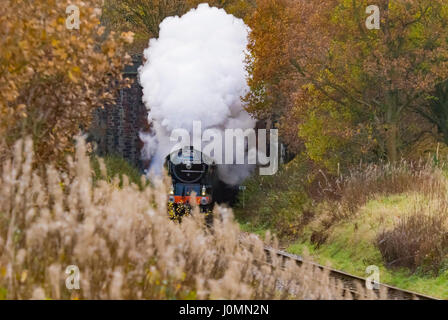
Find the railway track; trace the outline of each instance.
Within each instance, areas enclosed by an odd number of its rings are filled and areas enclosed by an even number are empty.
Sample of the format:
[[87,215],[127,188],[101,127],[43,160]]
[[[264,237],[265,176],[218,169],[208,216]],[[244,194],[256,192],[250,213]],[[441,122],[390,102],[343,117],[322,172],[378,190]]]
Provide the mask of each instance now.
[[[366,296],[362,297],[358,289],[361,287],[365,287],[366,279],[364,278],[349,274],[345,272],[324,266],[305,260],[300,256],[288,253],[284,251],[265,246],[264,248],[268,255],[274,254],[282,258],[283,264],[288,260],[293,260],[299,265],[305,264],[312,265],[320,269],[328,272],[331,278],[339,280],[344,285],[344,290],[351,293],[355,299],[370,298]],[[387,299],[396,300],[439,300],[439,299],[411,291],[400,289],[395,287],[380,283],[378,289],[372,289],[378,298],[382,298],[387,297]]]

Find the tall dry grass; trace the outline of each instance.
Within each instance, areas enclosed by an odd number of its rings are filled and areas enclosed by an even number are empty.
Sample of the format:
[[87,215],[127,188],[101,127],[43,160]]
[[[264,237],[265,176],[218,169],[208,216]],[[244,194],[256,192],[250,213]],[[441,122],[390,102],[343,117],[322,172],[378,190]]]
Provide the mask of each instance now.
[[307,193],[316,201],[326,201],[338,203],[341,208],[345,212],[344,216],[348,214],[354,214],[358,209],[374,197],[387,195],[398,194],[409,192],[416,192],[426,196],[444,198],[448,189],[447,179],[444,177],[443,168],[447,165],[434,166],[434,162],[426,161],[410,162],[403,160],[396,163],[385,163],[361,165],[353,168],[346,174],[337,176],[329,176],[319,169],[319,173],[312,183],[307,187]]
[[320,175],[309,188],[308,192],[316,201],[324,201],[331,205],[331,210],[334,216],[333,223],[356,214],[357,210],[375,197],[411,192],[415,192],[428,197],[444,198],[448,190],[448,185],[442,169],[434,166],[431,162],[408,162],[403,160],[394,164],[392,163],[386,163],[362,165],[354,168],[344,175],[336,176],[327,176],[324,172],[320,171]]
[[348,221],[357,214],[359,208],[371,200],[379,197],[402,194],[419,194],[418,201],[410,196],[408,201],[414,201],[414,208],[408,212],[402,212],[402,216],[392,228],[380,227],[376,239],[376,245],[380,251],[387,267],[405,267],[413,271],[436,274],[448,269],[448,181],[445,175],[446,163],[429,161],[411,162],[403,161],[396,163],[371,164],[355,168],[347,175],[331,179],[322,174],[318,194],[327,201],[324,213],[319,216],[316,230],[312,234],[311,239],[315,244],[320,245],[326,242],[331,232],[331,228],[341,222]]
[[442,167],[434,166],[434,162],[428,161],[410,162],[403,160],[395,164],[391,163],[372,164],[356,168],[350,172],[347,176],[342,179],[343,188],[341,197],[348,210],[353,212],[370,200],[373,196],[399,194],[410,192],[415,192],[430,197],[444,198],[448,189],[447,181],[441,168]]
[[[27,299],[34,298],[69,299],[263,299],[289,298],[304,299],[328,299],[351,298],[342,294],[341,286],[329,278],[327,273],[307,267],[298,267],[292,262],[281,268],[281,261],[274,257],[271,265],[267,263],[262,241],[252,236],[243,239],[229,209],[216,208],[213,229],[206,226],[202,215],[197,212],[179,224],[168,219],[166,207],[166,188],[163,182],[154,180],[155,187],[147,187],[141,190],[125,178],[121,188],[118,178],[111,183],[103,180],[92,183],[92,171],[83,140],[78,140],[74,159],[68,158],[68,173],[60,173],[49,163],[44,173],[33,168],[33,153],[31,140],[16,142],[14,156],[3,163],[0,179],[0,290],[6,299]],[[65,269],[70,265],[78,266],[80,273],[80,290],[67,290]],[[102,175],[106,176],[104,163],[100,162]]]
[[436,275],[448,269],[448,204],[446,199],[433,199],[430,204],[417,203],[411,212],[405,212],[403,217],[396,224],[393,229],[385,230],[381,230],[377,236],[376,240],[376,244],[380,251],[385,262],[388,267],[406,267],[413,271],[419,271]]

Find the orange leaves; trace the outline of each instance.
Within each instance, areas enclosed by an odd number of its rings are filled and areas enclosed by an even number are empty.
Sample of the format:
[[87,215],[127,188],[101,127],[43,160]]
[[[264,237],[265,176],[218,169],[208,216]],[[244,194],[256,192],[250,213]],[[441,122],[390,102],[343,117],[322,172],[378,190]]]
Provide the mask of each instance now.
[[102,27],[99,27],[97,31],[97,35],[99,36],[103,35],[104,31],[105,31],[105,27],[104,26],[100,26]]
[[134,33],[131,31],[127,32],[123,32],[121,33],[121,37],[125,42],[130,44],[131,43],[133,42],[134,37]]
[[288,47],[291,40],[287,34],[290,25],[290,21],[297,17],[292,16],[290,10],[290,6],[294,3],[289,0],[258,0],[256,12],[246,21],[251,29],[248,48],[251,53],[247,60],[249,63],[248,67],[249,75],[248,83],[251,88],[250,93],[244,98],[248,103],[247,110],[259,118],[264,119],[273,119],[282,115],[290,105],[290,95],[293,91],[291,85],[293,79],[290,74],[292,70],[289,59]]
[[[79,30],[68,30],[65,23],[66,17],[66,7],[71,3],[67,0],[50,1],[42,0],[29,1],[21,0],[5,0],[6,4],[0,8],[0,86],[0,136],[11,142],[22,134],[32,134],[35,145],[38,161],[61,160],[72,148],[72,135],[79,133],[79,125],[88,123],[93,109],[111,101],[113,95],[106,95],[107,91],[114,92],[114,86],[122,85],[121,71],[130,60],[124,49],[124,45],[132,41],[130,33],[123,37],[113,34],[106,36],[100,44],[97,36],[104,33],[104,28],[99,26],[100,10],[94,9],[102,5],[102,0],[86,0],[79,4],[81,22]],[[96,50],[98,46],[105,47],[105,51]]]
[[[398,139],[409,139],[407,114],[411,114],[417,108],[427,108],[427,98],[438,82],[448,77],[448,42],[443,40],[448,38],[448,14],[448,5],[442,0],[379,1],[382,21],[380,30],[370,31],[365,26],[367,1],[330,0],[326,1],[286,0],[257,0],[257,11],[249,21],[251,29],[249,67],[251,92],[246,99],[249,103],[249,111],[256,115],[281,121],[280,126],[296,132],[292,134],[288,132],[287,142],[297,143],[297,126],[308,120],[306,138],[309,146],[314,141],[324,141],[337,136],[355,148],[365,150],[368,146],[374,148],[375,155],[396,154],[399,146],[409,144]],[[335,157],[338,152],[353,155],[353,151],[331,149],[331,145],[324,146],[316,144],[312,147],[323,151],[327,147],[333,152],[328,156]],[[393,134],[384,134],[384,125],[399,129]],[[310,86],[314,87],[314,92],[309,90]]]
[[66,60],[68,56],[67,52],[66,52],[65,48],[57,48],[57,49],[53,51],[53,55],[58,58],[62,60]]
[[19,104],[17,107],[17,112],[20,116],[25,118],[27,117],[26,110],[26,105],[24,104]]

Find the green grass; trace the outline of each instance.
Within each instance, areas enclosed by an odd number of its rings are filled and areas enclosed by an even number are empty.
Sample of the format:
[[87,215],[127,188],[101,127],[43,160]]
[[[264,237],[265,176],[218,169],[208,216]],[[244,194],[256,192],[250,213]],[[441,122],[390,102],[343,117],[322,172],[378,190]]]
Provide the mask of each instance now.
[[[374,265],[378,266],[380,270],[380,281],[393,286],[441,298],[448,299],[448,270],[442,271],[438,276],[434,276],[417,272],[413,274],[407,269],[390,269],[385,266],[380,252],[374,243],[379,232],[393,227],[398,220],[405,214],[410,212],[417,203],[429,203],[430,200],[417,193],[409,193],[384,196],[377,196],[359,208],[355,215],[333,225],[326,231],[330,237],[319,247],[312,243],[310,238],[313,232],[318,226],[319,214],[324,211],[325,203],[312,203],[304,194],[303,184],[309,181],[306,165],[296,163],[281,169],[278,176],[266,177],[253,177],[246,183],[247,187],[245,194],[245,207],[237,206],[235,215],[243,231],[257,234],[263,237],[268,229],[277,235],[291,253],[302,255],[318,263],[362,277],[367,277],[366,270],[367,266]],[[306,210],[312,210],[316,216],[306,224],[300,222]],[[279,224],[280,219],[284,219],[285,223]],[[296,232],[289,230],[288,226],[292,229],[297,228]]]
[[6,300],[7,294],[7,289],[3,287],[0,287],[0,300]]
[[[365,271],[368,265],[375,265],[379,267],[380,271],[380,282],[385,283],[400,288],[417,292],[444,299],[448,299],[448,271],[436,277],[427,275],[413,274],[407,269],[401,269],[391,270],[386,268],[382,262],[380,252],[369,246],[361,245],[356,249],[366,249],[362,251],[354,250],[350,247],[344,246],[344,243],[333,243],[317,248],[313,245],[309,243],[296,243],[287,248],[287,252],[300,255],[305,253],[305,259],[310,259],[320,264],[329,266],[335,269],[366,278],[368,275]],[[365,253],[359,256],[359,252]]]
[[259,236],[263,239],[268,229],[264,228],[261,226],[259,226],[251,224],[251,222],[246,222],[244,223],[240,223],[240,227],[241,231],[255,234]]
[[[244,208],[241,201],[235,209],[235,214],[242,231],[257,234],[263,238],[267,230],[271,230],[282,238],[283,233],[284,244],[288,244],[287,251],[304,256],[309,259],[358,276],[366,277],[366,266],[375,265],[380,268],[380,281],[397,287],[422,293],[441,298],[448,298],[448,270],[436,277],[417,273],[413,274],[407,269],[396,269],[392,270],[385,267],[380,252],[374,243],[377,233],[383,229],[392,228],[394,224],[404,213],[409,212],[415,204],[430,201],[417,193],[412,193],[377,197],[367,203],[359,209],[356,215],[348,220],[344,220],[331,228],[329,237],[325,243],[318,247],[311,243],[310,238],[314,227],[313,223],[305,224],[301,223],[304,211],[313,209],[318,212],[320,204],[311,203],[310,199],[305,194],[303,186],[309,179],[309,168],[305,162],[299,160],[282,167],[276,176],[256,176],[248,180],[246,184]],[[108,173],[106,179],[111,182],[117,175],[122,185],[122,174],[127,175],[132,182],[142,187],[141,175],[138,169],[129,164],[126,160],[117,156],[106,156],[104,160]],[[100,172],[97,158],[91,157],[96,180],[102,178]]]
[[129,179],[130,182],[135,184],[141,189],[149,183],[143,178],[142,180],[142,174],[139,169],[133,166],[123,158],[117,155],[108,155],[103,158],[107,171],[107,176],[103,177],[101,173],[99,164],[98,157],[94,156],[91,157],[91,161],[92,167],[94,171],[94,183],[100,179],[104,179],[109,182],[113,181],[116,176],[119,180],[119,186],[122,187],[123,183],[123,175],[126,175]]
[[395,220],[400,218],[405,213],[411,210],[415,203],[425,201],[419,194],[403,194],[380,197],[370,201],[362,207],[354,218],[339,224],[332,230],[331,235],[323,245],[317,248],[308,240],[299,240],[286,249],[292,253],[309,255],[309,258],[319,263],[362,277],[368,276],[365,272],[368,265],[377,265],[380,270],[380,281],[393,286],[442,298],[448,298],[448,270],[436,277],[417,273],[413,274],[405,268],[392,270],[385,267],[381,254],[375,244],[375,239],[379,230],[393,228]]
[[265,176],[255,175],[245,182],[246,189],[244,193],[244,207],[242,200],[242,193],[240,193],[239,203],[234,209],[235,215],[245,231],[255,233],[262,234],[265,230],[269,229],[286,238],[294,238],[299,230],[297,228],[301,223],[302,213],[308,209],[311,205],[311,201],[306,194],[303,187],[303,180],[307,178],[307,174],[309,170],[307,162],[303,161],[298,158],[287,165],[280,167],[278,173],[274,176]]

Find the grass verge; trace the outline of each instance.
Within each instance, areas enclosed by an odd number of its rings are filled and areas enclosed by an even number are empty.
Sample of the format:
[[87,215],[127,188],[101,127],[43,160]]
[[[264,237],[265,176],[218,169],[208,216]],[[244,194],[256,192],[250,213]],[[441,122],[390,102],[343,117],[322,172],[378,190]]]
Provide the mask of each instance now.
[[[242,230],[263,236],[268,229],[279,238],[281,246],[291,253],[298,254],[324,265],[363,277],[367,277],[366,266],[377,265],[381,272],[379,281],[394,286],[441,298],[448,298],[448,255],[441,239],[448,235],[447,226],[442,224],[438,229],[441,236],[434,238],[433,234],[421,234],[425,228],[417,230],[400,229],[397,227],[410,217],[419,216],[444,215],[446,211],[446,177],[442,170],[423,166],[415,168],[407,164],[402,164],[396,168],[368,168],[363,172],[352,173],[347,179],[326,177],[320,180],[325,174],[319,174],[303,161],[296,161],[280,169],[278,176],[264,177],[253,177],[247,183],[244,208],[241,202],[234,212]],[[408,232],[407,238],[413,243],[402,242],[404,246],[409,246],[416,258],[412,260],[416,267],[390,263],[378,244],[380,235],[393,231],[403,230]],[[438,245],[442,246],[436,251],[427,248]],[[438,216],[439,221],[447,220]],[[421,239],[431,240],[422,243]],[[283,223],[277,222],[283,219]]]

